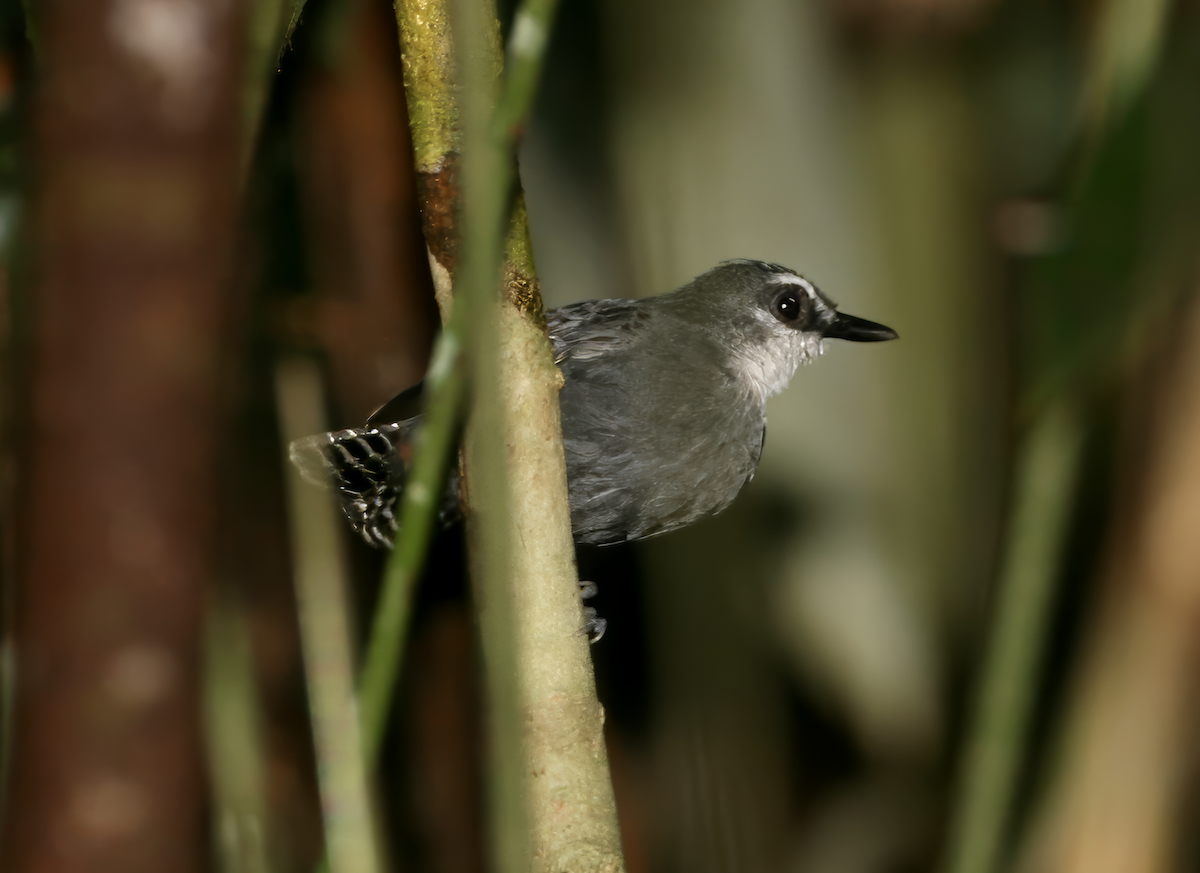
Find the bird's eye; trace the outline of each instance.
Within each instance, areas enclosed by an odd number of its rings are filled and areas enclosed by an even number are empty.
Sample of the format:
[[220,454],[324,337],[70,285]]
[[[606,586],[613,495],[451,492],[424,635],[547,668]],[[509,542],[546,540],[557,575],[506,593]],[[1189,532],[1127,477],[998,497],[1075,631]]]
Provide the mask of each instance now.
[[772,314],[780,321],[786,324],[794,323],[800,316],[802,308],[799,295],[794,291],[789,290],[782,293],[776,297],[771,307]]

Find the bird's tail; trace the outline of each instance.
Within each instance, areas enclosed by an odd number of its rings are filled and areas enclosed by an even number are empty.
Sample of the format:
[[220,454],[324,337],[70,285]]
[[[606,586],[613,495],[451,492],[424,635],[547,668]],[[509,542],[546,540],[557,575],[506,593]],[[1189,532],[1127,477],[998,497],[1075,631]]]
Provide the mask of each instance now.
[[[405,486],[412,455],[411,441],[421,419],[416,418],[405,421],[324,433],[296,440],[290,445],[290,458],[306,479],[324,487],[332,486],[338,494],[343,511],[354,530],[370,545],[377,548],[391,548],[398,525],[398,503]],[[447,522],[456,510],[455,489],[450,487],[442,508],[442,519]]]

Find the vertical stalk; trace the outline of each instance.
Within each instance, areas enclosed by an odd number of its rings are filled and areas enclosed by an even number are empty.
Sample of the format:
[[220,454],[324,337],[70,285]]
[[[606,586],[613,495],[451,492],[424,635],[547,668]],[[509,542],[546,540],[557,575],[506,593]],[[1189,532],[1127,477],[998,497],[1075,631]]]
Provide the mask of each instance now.
[[461,360],[461,327],[456,323],[447,325],[434,350],[426,382],[431,398],[425,412],[425,423],[416,440],[414,460],[399,511],[399,537],[387,563],[367,647],[359,689],[363,750],[369,770],[377,764],[407,637],[414,589],[426,561],[466,387],[466,378]]
[[1060,399],[1039,415],[1022,449],[1017,468],[1017,489],[998,592],[995,620],[983,668],[981,686],[966,745],[946,867],[947,873],[993,873],[1002,866],[1002,848],[1024,752],[1037,681],[1081,457],[1082,426],[1069,404]]
[[252,644],[244,606],[225,586],[213,594],[207,603],[204,651],[204,710],[209,770],[213,798],[215,866],[220,873],[272,873],[267,848],[267,807],[264,788],[264,753],[258,707],[260,695],[254,677]]
[[[552,0],[524,3],[515,19],[507,76],[492,107],[501,62],[496,17],[487,0],[403,0],[397,10],[427,243],[444,317],[455,291],[465,312],[474,400],[467,439],[465,463],[472,555],[487,675],[493,769],[489,793],[495,870],[624,870],[602,729],[603,712],[597,699],[577,588],[557,398],[559,379],[545,331],[522,198],[514,189],[513,151],[516,133],[529,110],[554,9]],[[463,185],[462,224],[458,224],[460,177]]]
[[244,9],[239,3],[147,4],[45,0],[37,3],[39,81],[22,138],[38,166],[28,205],[29,357],[22,362],[22,453],[16,466],[19,535],[12,538],[19,604],[13,734],[17,741],[0,832],[0,868],[9,873],[198,873],[205,867],[208,819],[200,724],[203,593],[212,573],[222,408],[221,376],[230,352],[229,320],[236,303],[230,276],[239,213],[236,193]]
[[456,308],[467,309],[474,395],[464,454],[469,480],[471,570],[480,625],[489,725],[489,777],[487,788],[492,863],[499,873],[517,873],[528,869],[532,846],[529,840],[528,797],[522,779],[526,755],[522,738],[521,695],[511,574],[514,555],[505,520],[511,518],[515,507],[506,448],[508,427],[502,381],[499,324],[505,313],[497,292],[501,284],[504,218],[508,202],[511,155],[503,153],[490,128],[495,82],[493,39],[497,25],[490,4],[476,0],[455,0],[451,6],[462,87],[459,108],[463,139],[462,261],[456,279]]
[[[325,856],[333,873],[377,873],[382,869],[373,822],[354,691],[352,650],[347,595],[347,574],[340,550],[338,517],[327,495],[308,485],[293,464],[286,470],[293,564],[325,830]],[[315,364],[298,358],[279,362],[276,372],[276,393],[285,447],[294,438],[323,430],[321,378]]]
[[249,168],[262,126],[262,120],[279,63],[304,8],[305,0],[255,0],[248,5],[246,47],[246,60],[241,97],[243,133],[240,160],[240,169],[243,180],[248,174]]

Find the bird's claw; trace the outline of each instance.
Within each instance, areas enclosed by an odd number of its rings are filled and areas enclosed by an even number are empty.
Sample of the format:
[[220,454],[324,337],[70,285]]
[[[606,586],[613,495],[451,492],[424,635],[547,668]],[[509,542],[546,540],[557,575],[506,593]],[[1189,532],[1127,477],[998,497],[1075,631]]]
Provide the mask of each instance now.
[[602,617],[600,617],[594,607],[585,607],[583,611],[584,619],[584,624],[579,633],[587,636],[590,644],[595,644],[603,637],[606,631],[608,622]]
[[[584,623],[579,633],[587,636],[590,644],[596,644],[604,635],[607,628],[607,620],[599,616],[595,607],[584,607],[583,611]],[[598,586],[593,582],[582,580],[578,582],[580,598],[585,601],[595,596],[598,592]]]

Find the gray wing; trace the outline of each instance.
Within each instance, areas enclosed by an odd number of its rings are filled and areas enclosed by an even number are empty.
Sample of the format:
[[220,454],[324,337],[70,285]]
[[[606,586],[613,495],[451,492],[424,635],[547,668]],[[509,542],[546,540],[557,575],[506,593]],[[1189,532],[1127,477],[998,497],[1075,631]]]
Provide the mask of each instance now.
[[605,299],[576,303],[546,313],[548,333],[555,350],[555,363],[561,365],[577,362],[585,362],[618,350],[634,341],[640,328],[648,317],[638,300],[624,299]]
[[600,545],[652,536],[680,527],[725,508],[755,469],[763,440],[762,411],[756,407],[738,414],[740,395],[717,362],[722,351],[701,339],[685,348],[665,344],[672,332],[655,327],[655,320],[670,317],[650,301],[606,300],[575,304],[547,315],[548,327],[566,381],[559,395],[575,541]]

